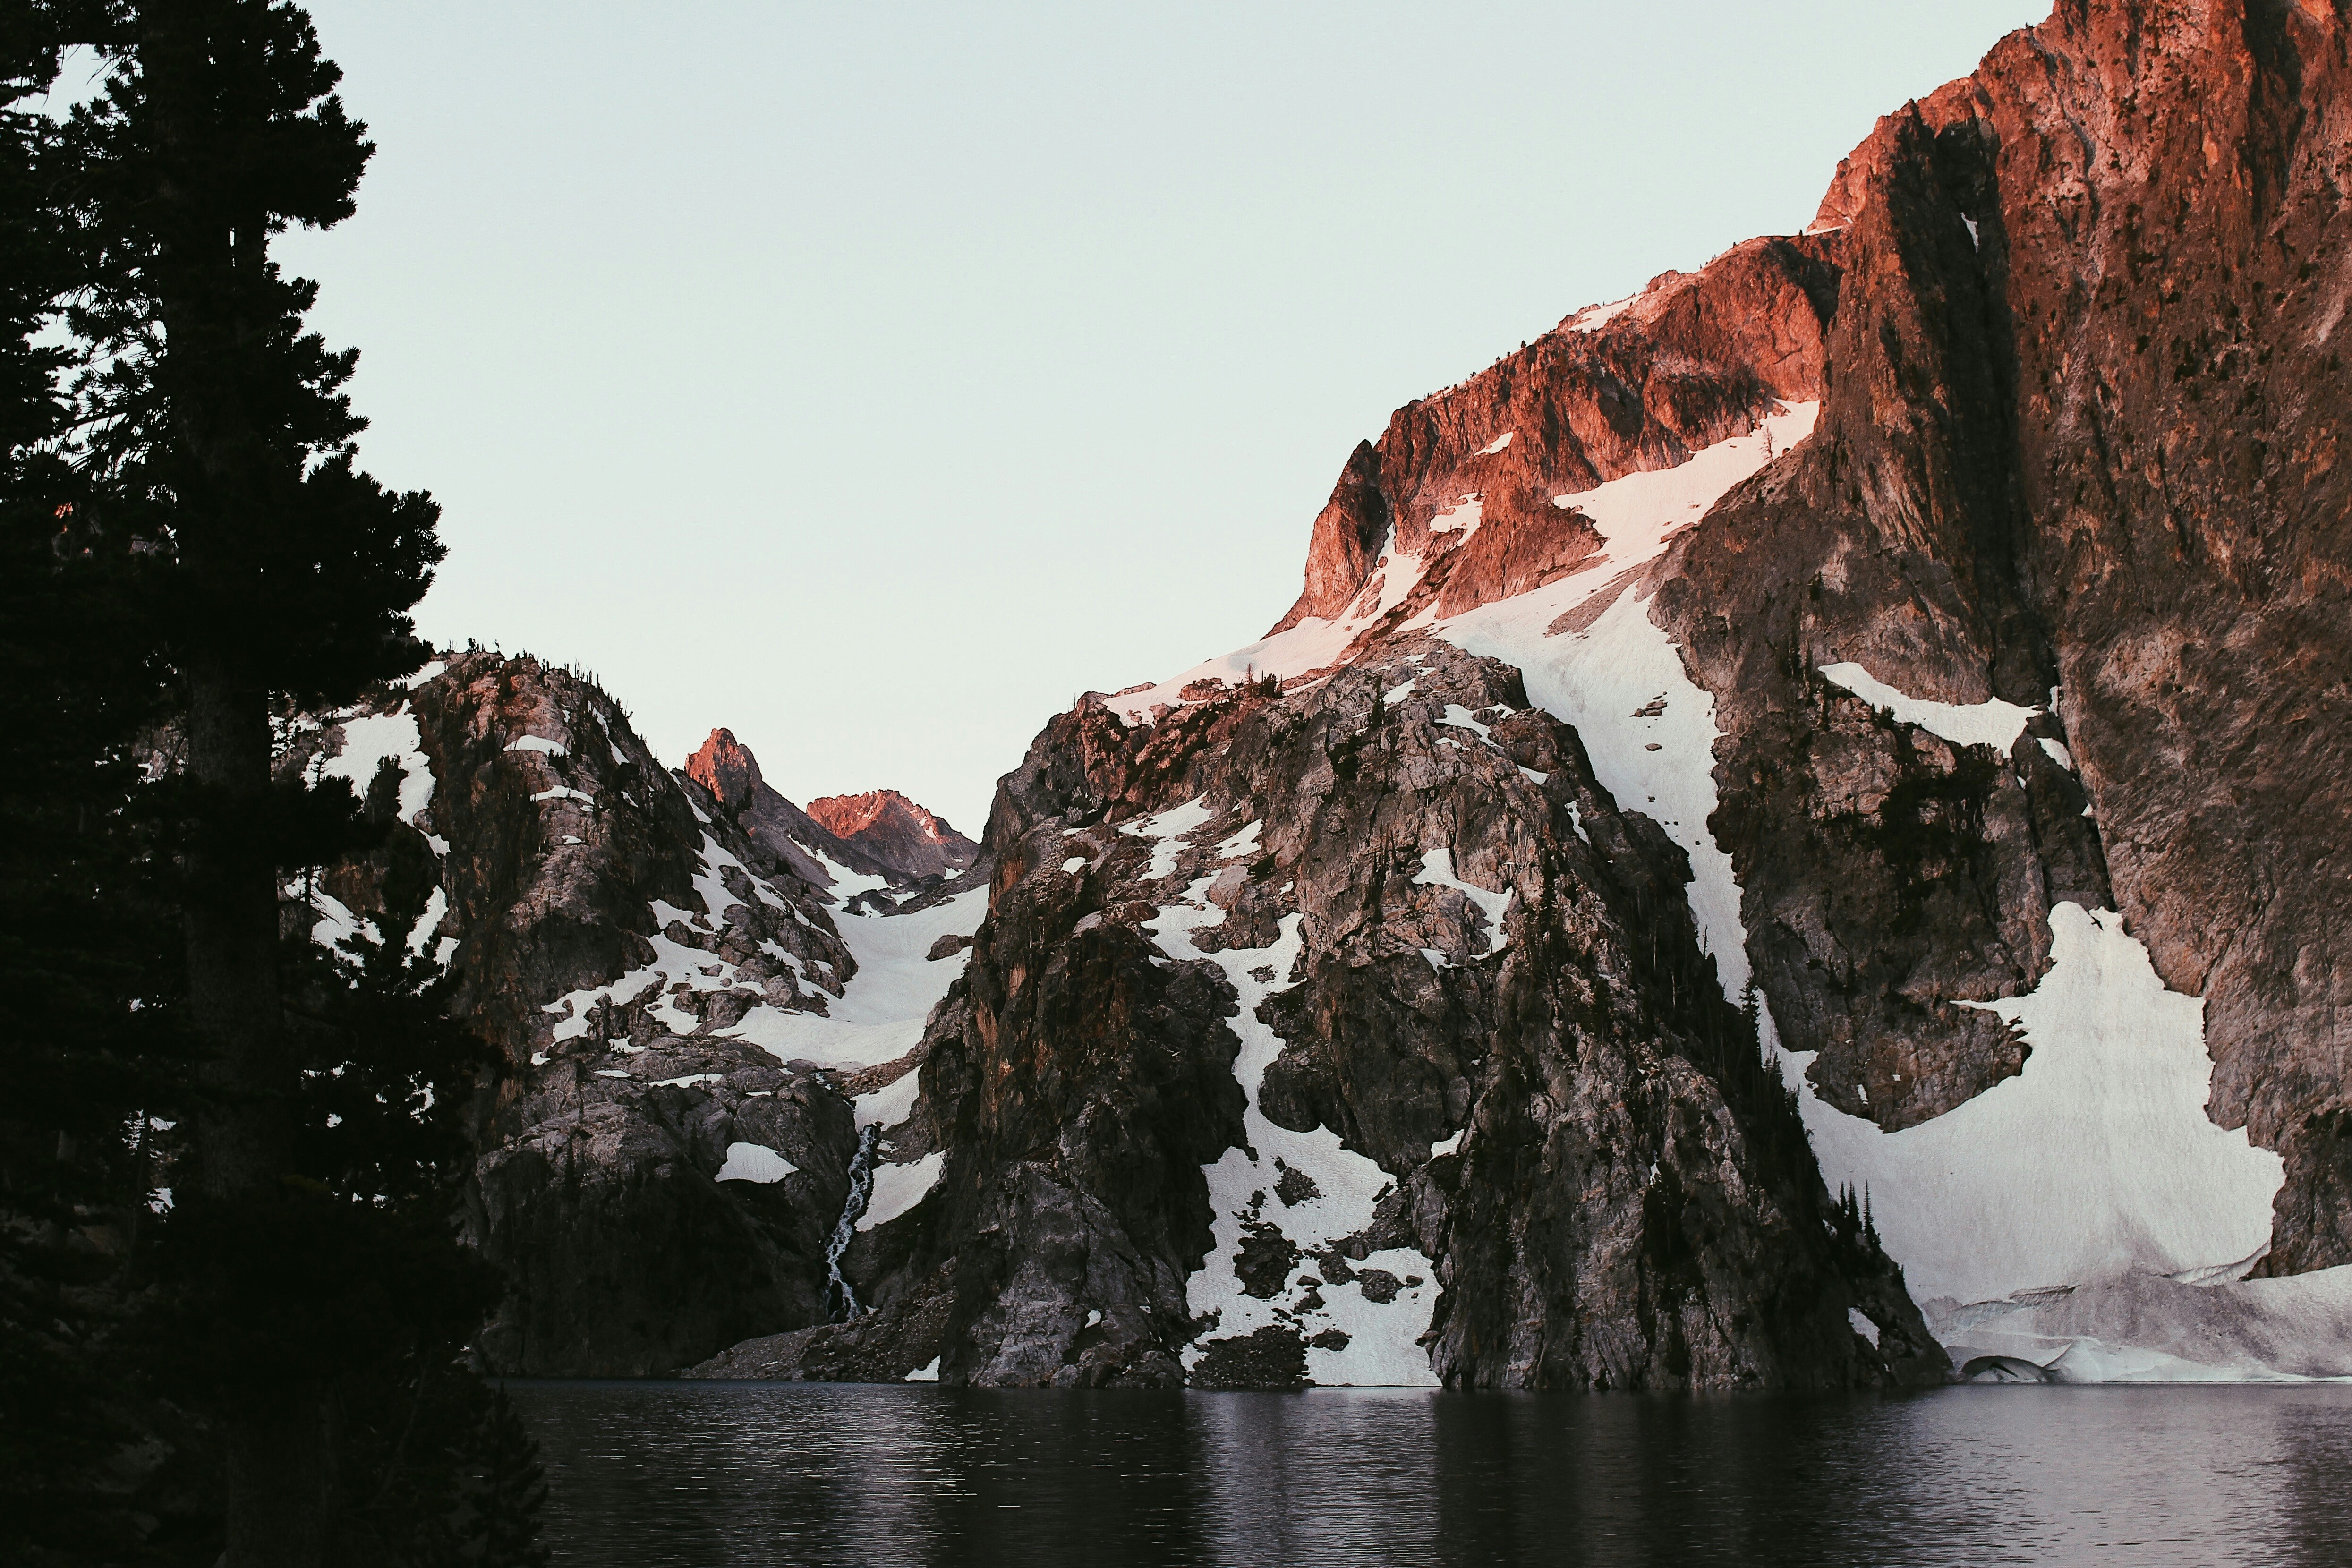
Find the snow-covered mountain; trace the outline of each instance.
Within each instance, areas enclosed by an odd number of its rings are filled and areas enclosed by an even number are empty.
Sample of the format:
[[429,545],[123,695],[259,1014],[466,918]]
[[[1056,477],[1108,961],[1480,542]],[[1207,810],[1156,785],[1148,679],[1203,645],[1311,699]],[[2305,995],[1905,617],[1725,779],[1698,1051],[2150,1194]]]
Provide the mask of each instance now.
[[1864,1385],[1979,1375],[2079,1378],[2352,1374],[2352,1059],[2344,1042],[2352,843],[2352,498],[2335,450],[2346,417],[2347,25],[2334,8],[2267,0],[2067,0],[1962,79],[1887,118],[1841,167],[1806,234],[1752,240],[1559,328],[1396,416],[1352,456],[1310,533],[1301,596],[1257,644],[1055,717],[1002,785],[979,847],[887,793],[793,808],[722,731],[680,776],[653,769],[607,698],[562,673],[474,654],[328,733],[319,764],[372,781],[420,843],[326,879],[322,921],[372,919],[404,853],[440,872],[432,926],[518,1076],[486,1110],[476,1235],[515,1282],[488,1353],[513,1370],[1108,1384]]

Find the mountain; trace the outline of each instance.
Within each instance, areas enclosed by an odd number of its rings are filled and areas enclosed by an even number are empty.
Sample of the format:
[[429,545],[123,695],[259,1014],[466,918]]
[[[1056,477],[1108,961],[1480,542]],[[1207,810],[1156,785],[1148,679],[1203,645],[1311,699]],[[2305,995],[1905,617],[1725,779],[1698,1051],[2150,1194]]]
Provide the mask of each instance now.
[[810,802],[807,815],[845,841],[862,847],[901,877],[955,876],[970,868],[979,858],[980,847],[935,815],[895,790],[886,789],[858,795],[822,797]]
[[765,784],[755,756],[721,727],[688,760],[684,771],[777,867],[789,868],[793,875],[880,910],[895,909],[910,886],[929,890],[971,868],[980,848],[926,809],[894,790],[819,799],[803,811]]
[[[2352,1370],[2352,1160],[2333,932],[2345,900],[2346,500],[2333,450],[2342,414],[2344,20],[2324,5],[2073,3],[1996,47],[1975,74],[1889,116],[1842,166],[1806,234],[1755,240],[1561,326],[1464,383],[1406,407],[1351,457],[1311,533],[1300,598],[1258,644],[1055,719],[1000,794],[985,840],[997,879],[964,983],[932,1020],[919,1107],[950,1152],[870,1320],[740,1352],[722,1365],[786,1376],[854,1342],[919,1352],[891,1320],[942,1323],[940,1375],[980,1381],[1398,1381],[1642,1385],[1898,1380],[1958,1361],[2069,1377]],[[1810,1152],[1787,1157],[1770,1090],[1786,1082]],[[1829,1190],[1866,1193],[1870,1223],[1854,1244]],[[1727,1012],[1751,998],[1760,1085]]]
[[2347,20],[2315,0],[2066,1],[1961,79],[1886,117],[1837,170],[1806,233],[1753,239],[1559,327],[1397,415],[1350,457],[1309,531],[1300,596],[1256,644],[1053,717],[1001,786],[977,847],[890,791],[793,806],[723,730],[676,775],[656,767],[612,700],[575,675],[475,652],[291,745],[289,763],[343,770],[414,833],[308,890],[322,936],[373,919],[445,949],[511,1075],[483,1100],[473,1234],[514,1287],[483,1351],[506,1371],[1114,1385],[1870,1386],[1975,1376],[2067,1380],[2352,1373],[2352,1104],[2343,1037],[2352,693],[2345,417]]
[[[355,710],[291,726],[280,767],[351,779],[392,832],[385,847],[288,891],[289,918],[330,944],[356,930],[435,953],[460,977],[457,1012],[499,1051],[507,1074],[475,1107],[479,1146],[467,1233],[508,1275],[511,1293],[481,1343],[492,1365],[517,1373],[660,1373],[753,1334],[826,1318],[836,1231],[858,1173],[863,1080],[840,1064],[902,1057],[961,959],[925,957],[950,926],[977,922],[979,899],[957,897],[940,873],[911,874],[813,824],[761,783],[756,759],[723,731],[679,773],[662,768],[614,700],[579,673],[475,650],[446,658],[404,688]],[[849,984],[886,988],[912,1020],[843,1000]],[[875,942],[873,910],[911,909]]]

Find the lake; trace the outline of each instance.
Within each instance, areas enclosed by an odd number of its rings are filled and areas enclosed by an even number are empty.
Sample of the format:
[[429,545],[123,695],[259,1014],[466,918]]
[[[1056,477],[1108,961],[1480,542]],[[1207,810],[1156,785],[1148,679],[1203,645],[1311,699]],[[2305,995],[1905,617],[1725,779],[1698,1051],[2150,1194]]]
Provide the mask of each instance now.
[[1169,1564],[1557,1563],[1589,1564],[2352,1564],[2352,1386],[1963,1386],[1912,1394],[1843,1396],[1476,1394],[1324,1389],[1287,1394],[1081,1392],[774,1384],[601,1382],[509,1384],[539,1435],[551,1492],[546,1536],[559,1568],[1005,1563],[1029,1568]]

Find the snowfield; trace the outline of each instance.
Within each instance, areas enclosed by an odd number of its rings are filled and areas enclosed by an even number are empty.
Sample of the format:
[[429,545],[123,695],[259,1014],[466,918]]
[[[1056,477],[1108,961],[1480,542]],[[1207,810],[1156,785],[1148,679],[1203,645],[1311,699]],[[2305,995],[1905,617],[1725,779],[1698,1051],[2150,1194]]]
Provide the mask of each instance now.
[[828,999],[828,1016],[789,1011],[764,1005],[751,1011],[728,1034],[760,1046],[782,1060],[808,1059],[828,1067],[856,1068],[884,1064],[903,1058],[919,1043],[927,1016],[968,963],[969,950],[934,962],[925,956],[941,935],[972,935],[987,914],[987,887],[977,886],[921,910],[886,916],[835,913],[835,925],[858,965],[841,999]]

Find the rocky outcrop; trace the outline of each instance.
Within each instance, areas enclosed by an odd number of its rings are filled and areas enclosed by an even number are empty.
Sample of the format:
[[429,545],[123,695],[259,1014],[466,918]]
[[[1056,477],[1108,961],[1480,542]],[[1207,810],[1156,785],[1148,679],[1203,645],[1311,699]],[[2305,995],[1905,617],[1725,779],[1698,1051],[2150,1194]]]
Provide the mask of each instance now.
[[[1946,1083],[1899,1114],[1928,1114],[2007,1066],[1979,1042],[1843,997],[1974,994],[2030,981],[2042,962],[2029,918],[2043,900],[2113,899],[2173,989],[2204,997],[2216,1120],[2286,1155],[2268,1269],[2284,1273],[2352,1261],[2344,1203],[2347,1049],[2336,1021],[2352,994],[2335,937],[2347,916],[2345,638],[2347,482],[2331,456],[2347,404],[2337,334],[2344,310],[2346,24],[2327,7],[2252,2],[2163,7],[2063,4],[2046,25],[2002,41],[1974,76],[1887,120],[1843,172],[1823,216],[1848,224],[1832,392],[1818,436],[1779,483],[1694,536],[1660,598],[1727,714],[1726,774],[1783,780],[1726,820],[1767,939],[1758,956],[1772,999],[1824,1052],[1815,1081],[1879,1090],[1896,1064]],[[2038,744],[1990,770],[1834,738],[1859,723],[1850,699],[1799,689],[1806,666],[1850,658],[1918,696],[2042,706]],[[1917,801],[1921,861],[1859,857],[1834,842],[1853,831],[1791,800],[1817,756],[1844,777],[1848,818],[1868,821],[1877,791]],[[1877,934],[1933,901],[1928,942]]]
[[1340,621],[1363,595],[1383,548],[1429,563],[1416,604],[1391,600],[1401,622],[1433,600],[1445,615],[1530,590],[1568,574],[1599,552],[1599,534],[1557,501],[1633,472],[1674,468],[1697,451],[1749,430],[1778,403],[1819,397],[1826,323],[1836,305],[1835,237],[1752,240],[1727,252],[1696,274],[1664,273],[1632,301],[1572,316],[1557,330],[1456,386],[1399,410],[1378,442],[1358,447],[1311,532],[1303,595],[1273,630],[1280,633],[1311,617]]

